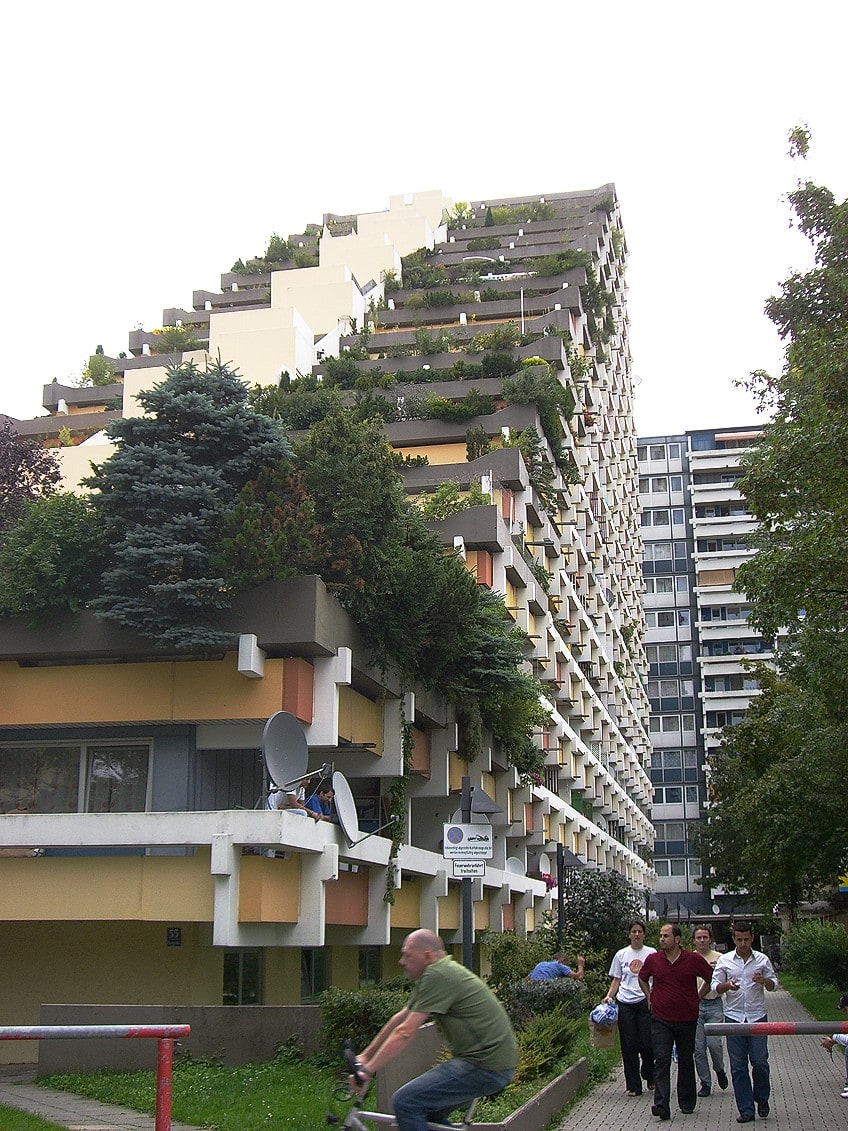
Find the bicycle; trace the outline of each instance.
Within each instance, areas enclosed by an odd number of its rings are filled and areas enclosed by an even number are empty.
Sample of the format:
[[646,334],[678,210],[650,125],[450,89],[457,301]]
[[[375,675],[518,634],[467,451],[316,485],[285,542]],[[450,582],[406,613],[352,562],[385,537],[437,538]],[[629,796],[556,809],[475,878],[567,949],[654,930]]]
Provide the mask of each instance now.
[[[347,1086],[342,1084],[343,1092],[336,1097],[342,1102],[352,1101],[352,1105],[343,1123],[340,1124],[340,1131],[372,1131],[371,1125],[397,1129],[397,1124],[394,1114],[375,1111],[367,1111],[362,1108],[363,1097],[351,1092]],[[473,1116],[482,1097],[476,1097],[470,1103],[460,1123],[447,1124],[431,1122],[426,1125],[430,1131],[468,1131],[472,1126]],[[344,1056],[349,1074],[360,1084],[364,1082],[364,1077],[357,1071],[355,1054],[351,1041],[345,1041]],[[328,1125],[339,1125],[340,1117],[329,1111],[325,1119]]]

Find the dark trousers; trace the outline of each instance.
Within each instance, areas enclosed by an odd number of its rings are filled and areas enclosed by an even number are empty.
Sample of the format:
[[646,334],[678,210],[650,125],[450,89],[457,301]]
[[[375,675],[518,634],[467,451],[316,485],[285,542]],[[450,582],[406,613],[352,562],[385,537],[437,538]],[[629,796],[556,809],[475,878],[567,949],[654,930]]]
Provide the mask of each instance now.
[[668,1113],[670,1109],[670,1072],[673,1046],[677,1045],[678,1058],[677,1067],[677,1095],[678,1105],[682,1111],[693,1111],[696,1104],[696,1078],[694,1062],[694,1054],[697,1020],[677,1022],[662,1020],[652,1015],[651,1028],[655,1062],[654,1067],[655,1090],[654,1095],[654,1106],[661,1112]]
[[654,1057],[652,1044],[650,1016],[646,1000],[634,1004],[618,1002],[618,1025],[626,1085],[628,1091],[640,1093],[643,1087],[643,1077],[650,1088],[654,1078]]

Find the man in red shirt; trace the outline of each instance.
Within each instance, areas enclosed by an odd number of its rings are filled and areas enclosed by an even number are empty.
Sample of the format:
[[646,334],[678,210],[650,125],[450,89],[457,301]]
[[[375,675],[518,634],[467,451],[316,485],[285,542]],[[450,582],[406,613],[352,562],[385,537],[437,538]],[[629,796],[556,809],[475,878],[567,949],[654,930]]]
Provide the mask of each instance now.
[[[639,973],[639,983],[647,999],[651,1013],[651,1030],[655,1061],[654,1068],[655,1093],[652,1114],[663,1120],[670,1120],[670,1069],[673,1049],[676,1043],[678,1053],[677,1090],[678,1105],[683,1114],[693,1113],[696,1103],[696,1078],[694,1062],[694,1052],[700,997],[709,990],[713,970],[701,955],[680,947],[681,928],[675,924],[664,924],[660,929],[659,950],[646,959]],[[698,988],[698,977],[704,980],[700,992]]]

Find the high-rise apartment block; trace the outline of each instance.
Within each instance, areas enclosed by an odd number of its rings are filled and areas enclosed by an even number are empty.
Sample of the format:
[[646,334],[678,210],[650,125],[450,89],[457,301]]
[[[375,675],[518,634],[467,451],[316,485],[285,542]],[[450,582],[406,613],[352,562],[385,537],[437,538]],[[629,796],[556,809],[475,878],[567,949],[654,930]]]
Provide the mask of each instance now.
[[[18,1022],[37,1020],[40,973],[50,963],[52,996],[77,1001],[116,1001],[117,971],[132,957],[132,1001],[180,1002],[189,974],[195,1003],[300,1001],[330,982],[345,987],[392,970],[404,932],[425,925],[455,944],[459,936],[461,878],[443,850],[443,823],[457,820],[462,778],[494,803],[492,856],[472,882],[475,929],[531,931],[556,897],[557,859],[568,869],[615,869],[646,903],[654,885],[639,507],[625,280],[626,244],[614,185],[591,190],[457,205],[436,192],[393,197],[388,210],[364,215],[333,215],[280,243],[277,252],[224,274],[219,292],[196,291],[191,309],[167,309],[162,322],[192,338],[190,350],[175,357],[157,353],[163,335],[134,331],[128,357],[113,359],[115,383],[101,390],[46,386],[47,418],[15,423],[23,435],[66,438],[58,453],[71,488],[110,453],[100,429],[111,417],[138,413],[137,393],[162,380],[169,362],[221,356],[251,385],[348,375],[343,387],[385,399],[386,437],[409,461],[404,482],[412,500],[450,486],[476,503],[433,522],[447,550],[459,553],[479,584],[503,594],[508,615],[523,634],[526,669],[537,674],[550,719],[533,737],[544,772],[520,775],[488,732],[474,761],[457,755],[457,716],[451,704],[421,688],[405,689],[373,664],[353,624],[317,577],[270,584],[238,598],[225,622],[239,648],[193,659],[157,654],[140,639],[82,614],[47,631],[0,619],[0,853],[7,960],[0,987]],[[404,836],[390,869],[391,843],[385,834],[351,843],[336,826],[254,808],[262,788],[261,741],[264,720],[284,708],[303,725],[312,769],[330,761],[347,778],[362,831],[381,831],[402,765],[403,734],[411,735],[411,766],[403,806]],[[166,928],[181,928],[181,948],[162,959]],[[104,789],[110,771],[132,787]]]
[[748,606],[744,595],[733,588],[738,567],[750,554],[745,538],[755,526],[737,487],[740,458],[757,441],[759,430],[753,427],[688,431],[680,435],[641,437],[638,446],[639,490],[642,507],[647,656],[649,664],[650,731],[657,882],[654,904],[661,917],[726,914],[741,907],[740,897],[725,895],[720,888],[701,883],[702,869],[693,849],[693,831],[707,809],[710,755],[720,741],[722,729],[740,722],[759,686],[753,673],[746,669],[745,658],[769,659],[771,646],[747,625]]

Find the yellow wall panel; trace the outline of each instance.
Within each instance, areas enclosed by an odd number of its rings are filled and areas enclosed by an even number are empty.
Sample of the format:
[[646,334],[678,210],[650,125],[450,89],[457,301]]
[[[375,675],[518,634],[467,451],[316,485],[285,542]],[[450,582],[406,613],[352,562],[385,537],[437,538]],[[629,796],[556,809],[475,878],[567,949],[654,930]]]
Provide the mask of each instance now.
[[395,891],[395,901],[390,910],[390,919],[392,928],[397,928],[409,931],[417,929],[420,925],[420,888],[417,881],[410,881],[405,879],[401,888]]
[[383,713],[381,704],[364,696],[347,686],[340,686],[339,691],[339,737],[352,742],[375,743],[373,751],[376,755],[383,755]]
[[269,858],[262,856],[246,856],[242,858],[239,891],[239,918],[241,922],[280,923],[297,923],[299,914],[300,874],[300,854],[287,854],[285,859]]
[[7,858],[0,861],[0,906],[15,907],[15,919],[53,921],[67,919],[83,921],[133,920],[193,922],[213,922],[213,879],[210,873],[209,851],[186,857],[101,856],[21,858]]
[[238,673],[234,652],[222,660],[179,663],[107,664],[34,668],[21,668],[15,663],[0,664],[0,683],[4,689],[0,701],[0,725],[66,725],[99,722],[113,723],[223,719],[262,719],[283,707],[284,659],[266,660],[264,679],[248,679]]
[[439,897],[438,903],[439,907],[439,924],[441,930],[459,929],[461,922],[461,886],[457,884],[449,884],[447,897]]

